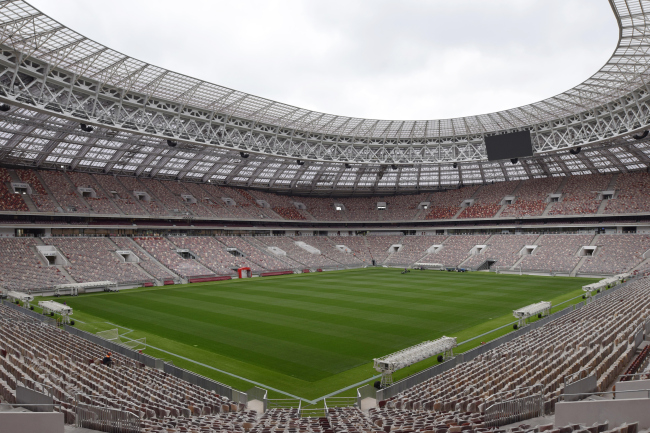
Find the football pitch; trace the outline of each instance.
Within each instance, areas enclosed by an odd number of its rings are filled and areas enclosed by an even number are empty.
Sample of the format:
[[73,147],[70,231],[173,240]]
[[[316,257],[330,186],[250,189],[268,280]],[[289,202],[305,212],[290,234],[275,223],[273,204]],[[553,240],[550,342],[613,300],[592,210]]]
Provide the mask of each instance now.
[[[538,301],[551,301],[554,305],[582,294],[581,286],[597,280],[579,278],[506,275],[481,272],[471,273],[453,273],[437,271],[412,271],[404,276],[399,269],[370,268],[353,270],[237,280],[83,295],[64,299],[73,309],[77,327],[92,332],[117,328],[129,338],[146,337],[147,353],[244,391],[254,386],[251,381],[309,400],[372,378],[378,374],[372,367],[372,359],[443,335],[456,337],[461,342],[513,321],[512,310]],[[437,363],[434,358],[395,373],[395,380]],[[508,327],[481,339],[486,341],[513,330]],[[461,352],[480,344],[480,339],[457,348]],[[287,397],[274,391],[269,397],[280,398]]]

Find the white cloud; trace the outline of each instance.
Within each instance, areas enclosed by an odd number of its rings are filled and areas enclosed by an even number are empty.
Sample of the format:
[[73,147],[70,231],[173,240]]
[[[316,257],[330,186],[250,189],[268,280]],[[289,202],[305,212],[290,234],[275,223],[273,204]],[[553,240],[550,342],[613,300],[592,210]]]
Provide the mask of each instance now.
[[484,113],[530,103],[564,91],[587,78],[606,62],[615,47],[618,29],[609,4],[603,0],[456,0],[452,1],[396,0],[307,0],[240,0],[236,1],[198,0],[173,1],[161,0],[110,0],[89,2],[82,0],[30,0],[33,5],[73,29],[112,48],[150,63],[218,84],[297,106],[336,114],[385,119],[434,119]]

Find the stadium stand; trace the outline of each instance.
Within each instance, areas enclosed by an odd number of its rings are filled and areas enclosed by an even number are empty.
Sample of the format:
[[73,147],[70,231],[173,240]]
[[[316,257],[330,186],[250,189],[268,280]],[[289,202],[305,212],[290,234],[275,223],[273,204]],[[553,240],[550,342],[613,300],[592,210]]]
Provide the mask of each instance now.
[[67,213],[88,213],[89,211],[88,207],[82,202],[78,194],[74,189],[72,184],[68,179],[65,173],[56,171],[38,171],[38,173],[44,181],[58,203]]
[[614,234],[612,235],[604,234],[599,234],[591,244],[598,246],[596,253],[593,257],[587,257],[585,261],[578,271],[582,273],[603,274],[618,274],[630,271],[636,266],[644,260],[644,255],[650,248],[650,236],[644,235]]
[[288,220],[302,220],[313,219],[305,210],[301,210],[296,208],[289,197],[255,190],[251,190],[249,194],[253,195],[256,199],[266,201],[274,212],[277,214],[275,218],[279,215],[281,217]]
[[565,375],[583,369],[589,374],[596,373],[598,392],[604,391],[613,383],[617,376],[631,360],[636,348],[634,339],[639,327],[645,324],[645,311],[650,305],[650,282],[647,278],[635,281],[595,302],[529,332],[407,390],[393,398],[379,403],[380,409],[375,414],[391,417],[389,410],[400,409],[437,411],[441,415],[454,411],[459,412],[482,413],[498,393],[505,393],[505,400],[516,386],[525,387],[541,384],[546,414],[551,412],[563,391]]
[[123,237],[112,237],[111,240],[122,250],[132,251],[140,259],[139,264],[148,274],[161,281],[161,282],[173,280],[176,278],[174,274],[160,265],[154,262],[148,255],[141,251],[139,246],[131,238]]
[[342,221],[348,219],[345,210],[336,211],[335,206],[336,200],[328,198],[304,197],[292,197],[296,201],[305,204],[307,211],[311,215],[317,220],[322,221]]
[[475,197],[475,202],[470,206],[465,208],[458,217],[459,219],[466,218],[493,218],[502,207],[500,203],[506,195],[511,195],[520,182],[516,181],[510,182],[500,182],[488,185],[484,185],[477,193]]
[[372,264],[372,258],[366,240],[366,236],[331,236],[330,238],[335,245],[344,245],[350,249],[355,258],[361,261],[365,267]]
[[259,272],[265,270],[286,270],[290,269],[290,266],[250,243],[245,239],[248,237],[229,236],[231,237],[221,236],[216,238],[220,242],[227,247],[231,248],[235,248],[241,252],[250,264],[251,269],[255,272]]
[[404,237],[400,235],[386,235],[380,236],[366,236],[366,242],[371,258],[375,260],[376,264],[381,264],[388,258],[391,253],[389,250],[392,245],[400,244],[400,240]]
[[550,272],[556,272],[569,273],[575,268],[579,261],[578,253],[581,247],[589,245],[595,236],[591,235],[584,235],[559,234],[555,235],[543,235],[535,243],[540,246],[535,250],[533,255],[525,255],[520,263],[521,269],[528,270],[536,270]]
[[11,182],[11,178],[6,169],[0,167],[0,210],[11,211],[27,211],[29,210],[23,199],[21,194],[15,194],[9,188],[9,182]]
[[[199,217],[206,217],[210,218],[215,216],[207,207],[204,207],[201,201],[201,197],[197,198],[192,195],[189,190],[185,188],[183,183],[176,181],[161,181],[160,184],[173,194],[176,202],[180,203],[188,209],[195,215]],[[193,203],[184,201],[182,197],[184,195],[189,195],[195,198],[197,202]]]
[[615,187],[617,194],[614,198],[609,201],[605,209],[604,213],[609,214],[622,214],[644,212],[650,212],[650,173],[638,173],[622,173],[617,176]]
[[138,283],[151,280],[148,276],[141,271],[137,265],[120,260],[115,252],[117,248],[108,238],[100,237],[85,238],[77,237],[58,238],[42,238],[45,244],[57,247],[70,263],[65,268],[77,283],[100,281],[114,281],[120,283]]
[[146,211],[139,205],[133,197],[114,176],[95,174],[94,177],[106,192],[111,195],[112,200],[121,211],[126,215],[148,215]]
[[499,217],[512,217],[537,216],[542,215],[548,205],[547,200],[549,193],[554,193],[561,184],[562,179],[558,177],[534,179],[523,182],[517,192],[515,203],[507,205]]
[[432,194],[430,198],[430,204],[429,211],[426,215],[425,219],[429,220],[442,219],[450,219],[455,216],[461,208],[461,204],[463,200],[471,198],[481,186],[479,185],[474,185]]
[[59,329],[31,322],[30,318],[5,306],[0,306],[0,327],[3,336],[0,347],[7,356],[0,358],[0,386],[3,396],[9,403],[16,403],[15,392],[17,382],[41,390],[45,380],[51,388],[56,402],[60,402],[67,423],[74,423],[75,417],[74,407],[78,402],[103,407],[119,407],[140,417],[142,431],[164,431],[170,433],[185,432],[196,425],[203,431],[243,431],[241,423],[255,421],[255,413],[223,397],[153,368],[143,367],[136,362],[117,353],[112,353],[113,367],[102,365],[101,361],[107,352],[105,348]]
[[85,201],[90,205],[93,211],[99,214],[115,214],[119,213],[118,211],[95,181],[91,175],[83,173],[72,172],[68,172],[67,175],[75,187],[90,188],[95,191],[97,197],[84,197]]
[[25,291],[49,288],[59,284],[70,283],[56,266],[49,266],[37,256],[36,245],[43,245],[36,238],[0,238],[0,271],[0,286],[10,290]]
[[286,252],[289,258],[307,267],[320,268],[340,267],[340,263],[334,261],[321,253],[317,254],[312,253],[297,245],[296,242],[303,242],[309,245],[312,238],[308,236],[304,237],[298,237],[294,238],[281,236],[270,236],[265,237],[257,237],[259,241],[268,247],[276,247]]
[[494,266],[500,269],[510,269],[521,257],[520,252],[526,245],[533,245],[538,237],[537,235],[523,235],[497,234],[490,237],[486,242],[487,247],[481,253],[473,255],[466,261],[462,265],[467,268],[476,269],[488,259],[495,260]]
[[447,267],[458,266],[467,259],[472,248],[477,245],[483,245],[490,236],[488,235],[459,235],[455,236],[449,236],[444,242],[440,250],[426,255],[420,260],[425,263],[439,263]]
[[166,239],[162,237],[135,237],[132,239],[161,263],[174,272],[183,277],[189,277],[210,276],[215,274],[195,260],[182,258],[176,251],[176,247]]
[[[142,205],[150,215],[155,216],[164,216],[169,214],[164,207],[157,202],[154,195],[154,197],[150,197],[150,201],[144,200],[139,200],[140,205]],[[147,188],[137,179],[133,177],[124,176],[116,178],[124,185],[124,187],[133,194],[135,191],[146,192]]]
[[550,215],[563,215],[592,214],[597,212],[601,202],[598,198],[598,192],[606,190],[612,178],[612,174],[606,175],[571,176],[563,189],[562,201],[553,204],[552,208],[549,212]]
[[321,251],[321,254],[327,258],[337,263],[347,266],[359,266],[363,263],[352,253],[344,252],[336,248],[335,244],[329,237],[323,236],[314,236],[310,237],[303,237],[299,239]]
[[434,245],[442,244],[447,238],[447,236],[440,235],[438,236],[404,236],[400,241],[401,245],[402,245],[398,252],[395,252],[389,255],[385,262],[388,266],[409,266],[418,261],[426,255],[429,248]]
[[[251,218],[251,215],[246,211],[242,205],[242,198],[238,197],[240,201],[230,196],[225,188],[216,185],[208,184],[202,184],[201,187],[213,198],[212,203],[217,204],[225,208],[228,213],[227,217],[239,218],[244,219]],[[228,198],[234,201],[235,205],[227,205],[223,200],[224,198]],[[213,206],[210,208],[214,210]]]
[[234,275],[237,273],[232,269],[237,269],[241,267],[245,267],[251,265],[248,261],[241,257],[236,257],[226,251],[224,246],[217,241],[214,237],[180,236],[171,236],[167,238],[178,247],[190,250],[202,264],[214,272],[219,275]]
[[167,209],[168,212],[173,215],[191,214],[189,210],[181,199],[175,195],[160,181],[153,179],[140,179],[141,183],[158,198]]
[[21,181],[30,185],[32,192],[31,198],[38,210],[42,212],[58,212],[57,206],[51,198],[39,179],[34,170],[17,169],[15,172]]

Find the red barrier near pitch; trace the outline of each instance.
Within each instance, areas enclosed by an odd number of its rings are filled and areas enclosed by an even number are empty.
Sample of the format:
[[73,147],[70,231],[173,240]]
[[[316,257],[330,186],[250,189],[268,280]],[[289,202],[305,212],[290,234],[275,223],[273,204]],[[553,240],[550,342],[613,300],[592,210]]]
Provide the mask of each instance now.
[[252,276],[252,272],[250,267],[243,267],[238,269],[238,274],[240,279],[243,278],[251,278]]
[[163,284],[166,285],[173,285],[174,283],[174,281],[172,280],[165,280]]
[[193,278],[189,278],[189,283],[193,283],[206,282],[214,281],[229,280],[233,278],[230,276],[215,276],[213,277],[207,277]]
[[270,276],[285,275],[295,273],[292,271],[278,271],[276,272],[270,272],[262,273],[259,275],[263,277]]

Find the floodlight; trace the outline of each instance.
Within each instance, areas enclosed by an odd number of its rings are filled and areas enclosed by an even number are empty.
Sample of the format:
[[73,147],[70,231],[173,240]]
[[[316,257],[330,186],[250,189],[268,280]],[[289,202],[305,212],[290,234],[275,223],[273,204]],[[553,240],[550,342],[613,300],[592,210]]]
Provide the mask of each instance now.
[[9,111],[11,107],[7,104],[3,103],[4,104],[0,104],[0,111],[5,112]]
[[512,158],[511,161],[512,164],[515,165],[518,163],[518,158]]
[[346,169],[350,169],[351,167],[352,166],[348,163],[345,163],[345,167]]
[[458,167],[458,165],[455,161],[452,166],[453,166],[454,169]]
[[84,131],[89,133],[93,132],[94,128],[92,126],[88,126],[88,125],[82,123],[81,125],[80,123],[80,129]]
[[241,151],[240,154],[241,158],[245,158],[244,159],[249,157],[250,155],[248,153]]
[[396,170],[398,169],[397,165],[393,164],[392,163],[391,168],[392,170]]
[[168,139],[167,142],[168,146],[172,147],[176,147],[178,143],[174,141]]
[[297,165],[301,166],[304,165],[305,162],[301,160],[297,160]]

